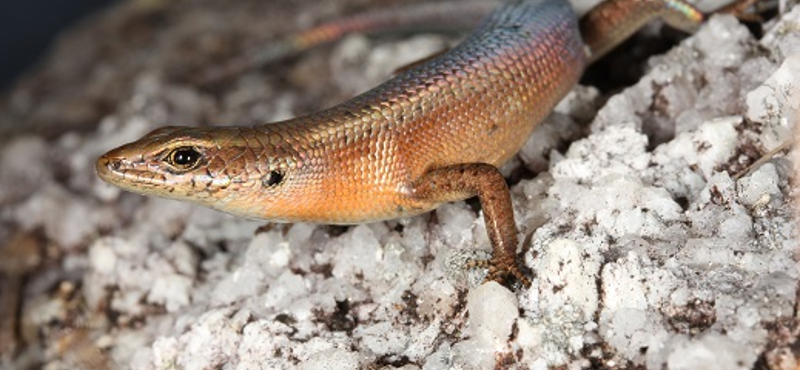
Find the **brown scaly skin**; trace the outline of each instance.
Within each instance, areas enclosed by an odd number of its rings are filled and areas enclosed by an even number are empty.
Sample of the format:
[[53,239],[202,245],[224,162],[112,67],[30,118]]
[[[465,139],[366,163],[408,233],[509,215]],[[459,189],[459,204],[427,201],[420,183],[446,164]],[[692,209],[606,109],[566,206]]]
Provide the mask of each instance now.
[[[527,285],[528,281],[516,263],[517,233],[508,187],[497,168],[515,154],[532,131],[575,84],[589,60],[576,18],[565,0],[538,0],[510,2],[492,13],[472,35],[448,53],[410,69],[378,87],[343,104],[315,114],[286,121],[252,127],[162,128],[104,155],[96,162],[99,177],[124,189],[143,194],[191,201],[240,216],[280,221],[348,224],[411,216],[430,211],[443,203],[479,196],[494,253],[489,263],[491,279],[502,281],[511,276]],[[651,5],[655,0],[613,0],[615,5],[593,11],[603,13],[581,29],[604,29],[603,22],[618,22],[618,10]],[[648,11],[644,15],[651,18],[660,14]],[[600,43],[619,43],[617,38]]]

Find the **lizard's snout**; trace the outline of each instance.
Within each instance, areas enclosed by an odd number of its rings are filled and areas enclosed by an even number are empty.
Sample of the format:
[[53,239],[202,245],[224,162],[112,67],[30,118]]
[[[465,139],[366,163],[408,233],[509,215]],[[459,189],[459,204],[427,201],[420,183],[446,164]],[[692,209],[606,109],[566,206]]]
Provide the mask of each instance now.
[[98,158],[95,164],[95,169],[98,176],[104,181],[113,183],[112,179],[121,175],[121,171],[123,162],[123,158],[112,154],[115,151],[111,151]]
[[118,161],[112,161],[106,154],[98,158],[95,164],[95,169],[98,176],[106,182],[111,173],[119,167]]

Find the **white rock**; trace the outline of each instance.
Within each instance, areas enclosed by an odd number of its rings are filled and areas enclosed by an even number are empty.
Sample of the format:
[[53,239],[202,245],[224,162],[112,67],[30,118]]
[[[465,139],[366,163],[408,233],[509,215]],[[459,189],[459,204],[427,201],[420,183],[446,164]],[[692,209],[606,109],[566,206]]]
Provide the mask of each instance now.
[[717,370],[721,369],[732,370],[740,369],[742,370],[751,368],[757,357],[755,352],[733,341],[722,335],[710,334],[695,340],[685,340],[677,343],[674,350],[668,357],[667,367],[671,370]]
[[489,282],[471,291],[467,298],[467,309],[470,314],[468,325],[472,336],[486,344],[494,345],[498,349],[505,348],[512,329],[513,324],[519,316],[517,297],[507,289],[494,282]]
[[409,335],[404,329],[394,327],[391,322],[383,322],[378,324],[359,327],[354,334],[362,340],[366,348],[378,356],[382,356],[399,353],[408,345]]
[[154,283],[147,296],[147,302],[162,305],[166,308],[168,312],[176,312],[190,303],[190,290],[194,281],[189,277],[177,274],[170,274],[172,275],[161,276],[155,279]]
[[645,363],[647,351],[657,351],[670,336],[663,324],[659,314],[645,310],[630,308],[622,308],[614,311],[602,323],[599,331],[605,342],[612,346],[622,357],[638,364]]
[[791,136],[793,131],[800,123],[800,103],[795,97],[800,95],[800,49],[797,49],[798,54],[794,54],[788,57],[767,81],[747,95],[746,101],[747,107],[747,118],[753,121],[762,123],[767,127],[761,135],[762,142],[767,150],[773,149],[781,144]]
[[535,270],[539,273],[538,288],[542,304],[551,308],[545,310],[546,316],[569,305],[577,312],[579,320],[588,321],[592,320],[598,308],[599,294],[596,288],[596,283],[600,269],[599,256],[592,251],[590,247],[581,245],[566,239],[558,239],[549,243],[543,251]]
[[778,185],[780,180],[776,169],[774,165],[770,163],[766,163],[750,175],[742,178],[738,182],[739,194],[740,200],[743,204],[751,207],[765,197],[772,197],[782,193]]
[[603,316],[613,315],[615,311],[622,309],[629,309],[646,310],[648,306],[643,283],[645,282],[644,274],[646,273],[642,268],[639,257],[631,252],[622,259],[616,262],[607,264],[603,269],[602,275],[603,289],[604,294],[603,299]]
[[469,369],[479,369],[490,368],[494,366],[496,356],[501,353],[510,351],[509,338],[512,332],[512,326],[519,316],[519,310],[516,296],[507,289],[494,282],[489,282],[470,291],[467,298],[467,309],[469,313],[468,326],[469,340],[458,343],[454,349],[457,358],[457,362]]
[[301,364],[299,369],[304,370],[355,370],[359,369],[359,357],[358,353],[353,352],[341,349],[331,349],[325,351],[319,352],[313,355],[306,361]]

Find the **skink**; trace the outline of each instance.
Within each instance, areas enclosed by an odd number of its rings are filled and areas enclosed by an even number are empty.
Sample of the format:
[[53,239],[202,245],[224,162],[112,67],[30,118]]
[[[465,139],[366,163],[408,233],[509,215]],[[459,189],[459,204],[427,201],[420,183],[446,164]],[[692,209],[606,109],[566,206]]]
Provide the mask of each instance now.
[[252,127],[167,127],[156,130],[137,141],[108,152],[97,161],[96,171],[103,180],[136,193],[191,201],[237,215],[277,221],[349,224],[411,216],[434,210],[439,204],[478,196],[494,254],[487,264],[490,279],[506,282],[512,277],[527,285],[528,281],[516,262],[518,236],[508,186],[497,168],[515,154],[535,127],[542,122],[562,97],[576,84],[587,64],[631,34],[649,19],[661,17],[674,26],[691,32],[702,20],[702,14],[680,0],[612,0],[597,7],[579,23],[567,0],[523,0],[504,4],[487,17],[467,39],[443,55],[409,69],[381,85],[338,106],[304,117]]

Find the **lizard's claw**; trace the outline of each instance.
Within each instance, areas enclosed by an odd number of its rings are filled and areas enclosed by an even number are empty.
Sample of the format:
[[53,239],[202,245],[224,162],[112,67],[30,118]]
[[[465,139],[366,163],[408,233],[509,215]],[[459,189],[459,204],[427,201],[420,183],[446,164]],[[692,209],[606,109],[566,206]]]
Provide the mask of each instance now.
[[507,278],[511,276],[525,287],[528,287],[532,284],[528,278],[516,264],[510,266],[500,267],[501,263],[499,263],[494,259],[489,260],[477,259],[472,259],[467,262],[467,268],[483,268],[488,269],[488,274],[483,282],[495,281],[502,285],[506,286],[510,283]]

